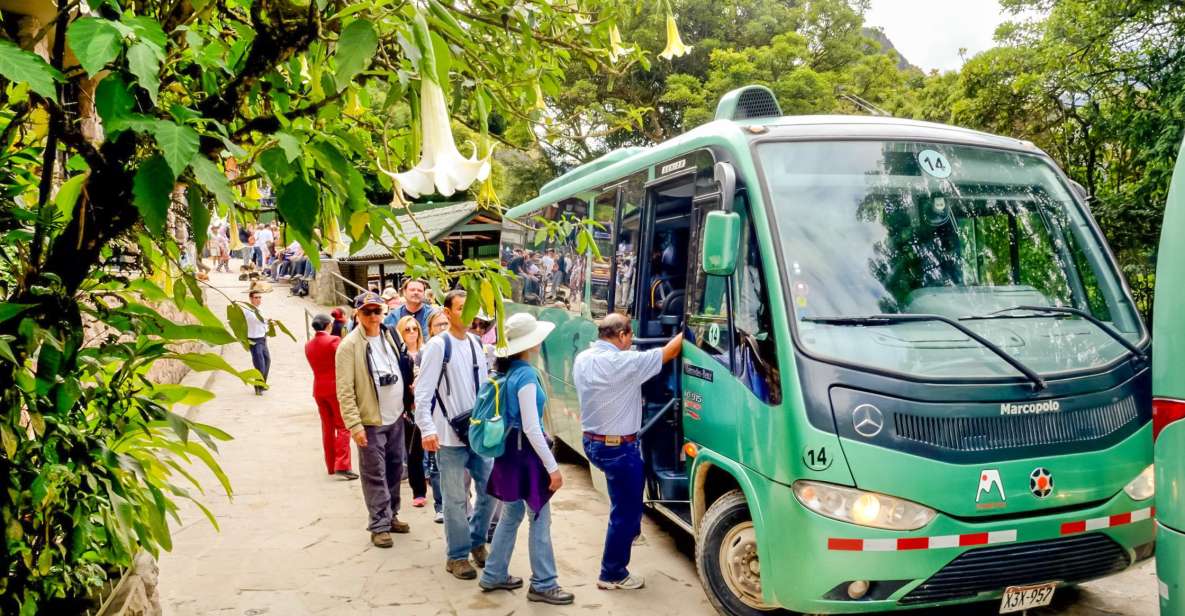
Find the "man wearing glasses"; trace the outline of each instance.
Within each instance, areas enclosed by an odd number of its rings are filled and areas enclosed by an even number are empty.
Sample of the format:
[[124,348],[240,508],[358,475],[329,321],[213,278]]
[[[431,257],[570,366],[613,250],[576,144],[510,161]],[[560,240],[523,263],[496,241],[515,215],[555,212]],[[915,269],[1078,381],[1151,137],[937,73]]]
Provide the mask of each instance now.
[[367,292],[359,295],[355,300],[357,326],[341,341],[335,356],[336,390],[344,423],[358,447],[363,495],[369,514],[368,529],[375,547],[388,548],[394,546],[391,533],[409,533],[409,525],[399,520],[400,490],[405,455],[402,413],[412,406],[412,362],[404,346],[382,324],[384,303],[377,293]]
[[680,333],[662,347],[643,351],[632,350],[633,336],[630,320],[624,315],[612,312],[598,323],[598,340],[576,357],[573,368],[573,377],[580,402],[584,449],[590,462],[605,474],[611,506],[598,587],[606,590],[621,589],[632,590],[642,588],[644,581],[641,576],[631,575],[628,568],[633,540],[639,535],[643,508],[644,467],[637,438],[642,418],[642,384],[661,372],[662,365],[679,356],[683,337]]

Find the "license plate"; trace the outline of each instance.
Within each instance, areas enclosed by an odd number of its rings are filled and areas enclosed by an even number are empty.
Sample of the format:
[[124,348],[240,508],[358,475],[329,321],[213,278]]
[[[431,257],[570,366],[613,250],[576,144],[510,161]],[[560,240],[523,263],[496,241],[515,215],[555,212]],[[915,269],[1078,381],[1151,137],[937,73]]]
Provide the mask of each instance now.
[[1051,582],[1035,585],[1007,587],[1003,595],[999,610],[1000,614],[1014,613],[1034,608],[1048,606],[1052,601],[1058,582]]

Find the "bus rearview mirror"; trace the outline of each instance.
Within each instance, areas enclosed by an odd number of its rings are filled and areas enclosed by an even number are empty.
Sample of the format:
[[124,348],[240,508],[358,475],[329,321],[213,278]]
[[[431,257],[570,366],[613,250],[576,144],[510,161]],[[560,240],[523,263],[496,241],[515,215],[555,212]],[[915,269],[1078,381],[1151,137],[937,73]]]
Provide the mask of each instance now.
[[740,217],[736,212],[712,211],[706,215],[704,231],[702,263],[703,270],[710,275],[727,276],[732,274],[737,264],[740,235]]

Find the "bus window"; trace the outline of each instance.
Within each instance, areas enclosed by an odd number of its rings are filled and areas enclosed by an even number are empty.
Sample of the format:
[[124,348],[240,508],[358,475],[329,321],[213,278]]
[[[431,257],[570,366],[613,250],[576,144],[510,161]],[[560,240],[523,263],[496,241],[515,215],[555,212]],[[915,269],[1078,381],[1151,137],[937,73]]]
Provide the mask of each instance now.
[[646,174],[643,172],[630,177],[622,187],[621,214],[621,228],[617,242],[616,310],[634,319],[640,316],[636,311],[637,274],[639,267],[637,255],[639,247],[645,191]]
[[595,239],[601,258],[589,257],[587,271],[587,284],[590,314],[595,320],[603,317],[609,312],[609,303],[613,260],[616,253],[613,243],[615,221],[619,191],[616,187],[599,195],[594,202],[592,218],[604,228],[594,230]]

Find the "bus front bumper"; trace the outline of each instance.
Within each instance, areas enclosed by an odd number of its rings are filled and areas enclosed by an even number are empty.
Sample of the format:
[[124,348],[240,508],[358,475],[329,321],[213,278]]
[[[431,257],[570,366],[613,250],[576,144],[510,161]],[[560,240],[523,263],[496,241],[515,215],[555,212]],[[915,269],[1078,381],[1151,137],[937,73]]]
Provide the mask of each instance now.
[[[792,532],[767,532],[768,542],[762,555],[763,581],[768,598],[789,609],[809,613],[854,613],[937,606],[999,599],[1006,587],[1049,582],[1070,585],[1114,574],[1152,555],[1155,536],[1153,500],[1133,501],[1123,492],[1102,504],[1051,515],[1019,516],[979,523],[940,515],[925,528],[910,532],[887,531],[854,525],[824,517],[801,506],[789,488],[780,485],[768,495],[784,502],[791,519],[776,521],[766,515],[765,526],[796,529]],[[764,572],[775,574],[767,580]]]

